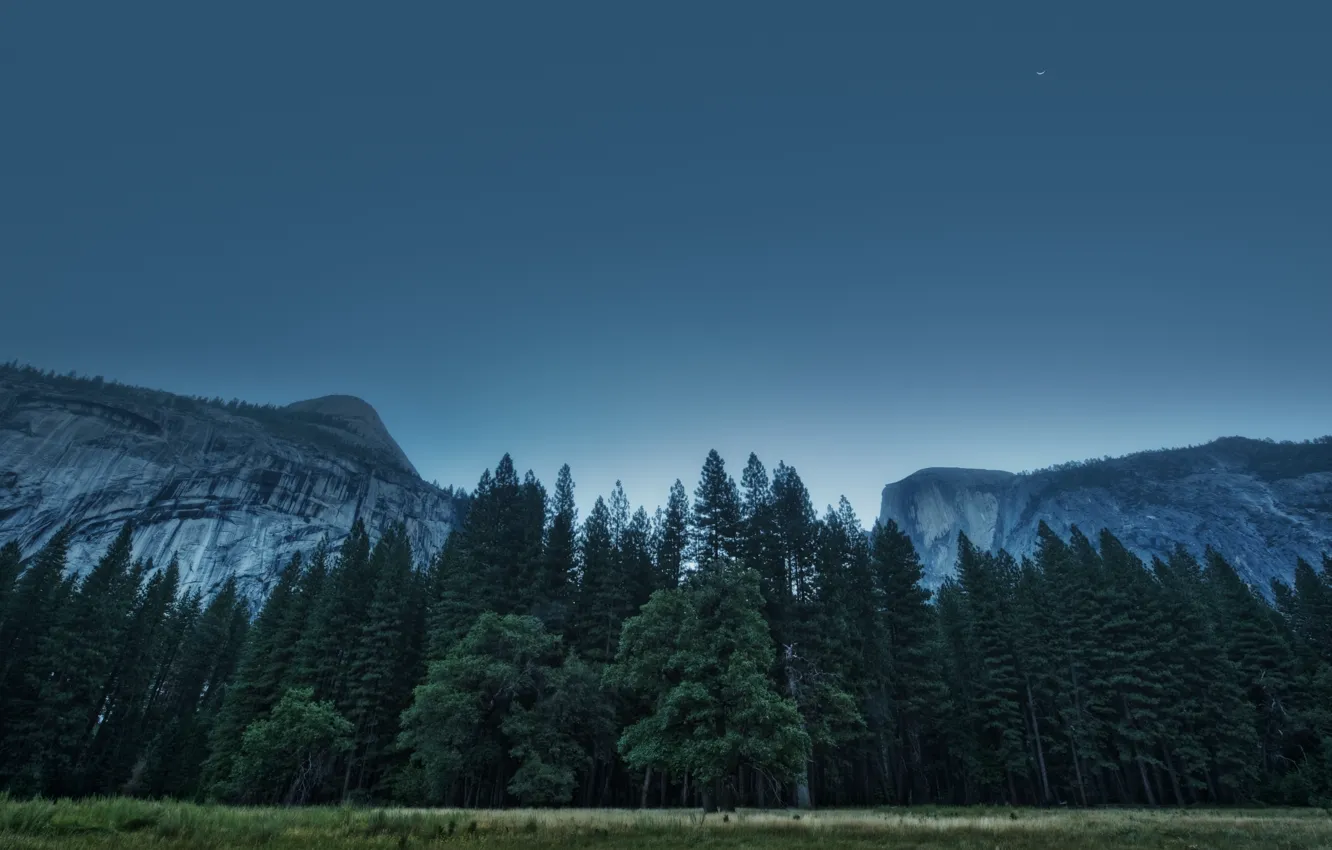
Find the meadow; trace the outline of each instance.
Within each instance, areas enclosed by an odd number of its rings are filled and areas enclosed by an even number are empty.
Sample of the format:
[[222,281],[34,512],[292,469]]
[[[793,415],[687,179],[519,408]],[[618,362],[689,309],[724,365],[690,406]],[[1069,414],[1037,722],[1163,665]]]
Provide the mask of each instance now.
[[461,845],[501,848],[639,848],[657,850],[680,848],[900,848],[914,850],[1107,850],[1111,848],[1159,848],[1173,850],[1309,850],[1332,847],[1332,815],[1323,809],[1059,810],[968,808],[829,810],[799,813],[780,811],[742,811],[726,815],[680,810],[437,810],[345,808],[248,808],[118,799],[79,801],[20,801],[0,798],[0,848],[19,850],[70,850],[267,848],[271,850],[434,847]]

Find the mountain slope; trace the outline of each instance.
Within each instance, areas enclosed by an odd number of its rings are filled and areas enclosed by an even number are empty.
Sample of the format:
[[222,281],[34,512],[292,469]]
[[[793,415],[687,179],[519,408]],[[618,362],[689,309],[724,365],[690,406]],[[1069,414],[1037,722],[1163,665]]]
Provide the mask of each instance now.
[[892,519],[908,533],[926,565],[928,582],[934,587],[953,571],[959,530],[981,547],[1021,555],[1034,550],[1037,526],[1044,519],[1058,535],[1066,535],[1073,524],[1091,536],[1106,527],[1142,557],[1167,553],[1178,541],[1199,554],[1209,544],[1225,555],[1245,578],[1266,590],[1272,577],[1290,578],[1297,556],[1315,563],[1322,552],[1332,550],[1332,439],[1302,443],[1281,443],[1233,437],[1191,448],[1146,452],[1115,459],[1069,464],[1028,474],[962,469],[925,469],[883,488],[880,521]]
[[460,505],[454,496],[421,480],[368,403],[346,396],[318,399],[283,408],[206,401],[93,380],[60,377],[9,367],[0,369],[0,540],[17,540],[28,557],[66,522],[75,528],[70,564],[93,563],[127,519],[135,521],[134,552],[161,564],[178,555],[184,584],[207,591],[230,574],[238,575],[245,593],[256,599],[266,593],[278,567],[297,550],[308,552],[325,536],[336,546],[359,517],[375,539],[393,520],[404,519],[418,557],[438,551],[455,523]]

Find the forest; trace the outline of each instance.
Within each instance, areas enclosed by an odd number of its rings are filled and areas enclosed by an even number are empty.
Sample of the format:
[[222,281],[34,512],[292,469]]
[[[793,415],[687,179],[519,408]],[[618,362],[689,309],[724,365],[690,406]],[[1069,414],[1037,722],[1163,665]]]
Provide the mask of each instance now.
[[1241,804],[1332,805],[1332,560],[1294,564],[1293,582],[1251,588],[1220,552],[1183,550],[1146,564],[1108,533],[1059,535],[1043,525],[1033,553],[985,552],[961,537],[955,575],[931,592],[910,539],[891,522],[867,533],[846,499],[819,516],[795,468],[749,458],[738,483],[712,451],[691,498],[678,480],[656,514],[633,508],[619,485],[580,519],[567,465],[550,493],[530,472],[520,478],[509,455],[480,478],[460,527],[428,562],[412,551],[400,526],[372,541],[359,522],[344,541],[293,558],[257,611],[230,581],[206,595],[181,588],[179,567],[135,560],[129,523],[97,564],[69,564],[67,527],[25,561],[15,541],[0,548],[0,790],[17,798],[109,795],[253,804],[349,803],[467,807],[747,808],[951,804],[1052,806]]

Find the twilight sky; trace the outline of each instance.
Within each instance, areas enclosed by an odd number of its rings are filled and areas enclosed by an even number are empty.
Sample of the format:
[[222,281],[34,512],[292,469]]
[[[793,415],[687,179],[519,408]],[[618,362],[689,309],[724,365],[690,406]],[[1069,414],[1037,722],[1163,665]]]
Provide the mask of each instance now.
[[370,400],[426,479],[469,486],[507,450],[551,486],[560,463],[571,463],[583,512],[620,477],[634,503],[659,504],[676,476],[692,491],[707,449],[717,447],[738,479],[748,451],[797,466],[820,509],[844,492],[870,524],[883,485],[926,465],[1020,469],[1236,434],[1303,439],[1332,431],[1332,9],[1328,2],[1011,3],[757,2],[50,3],[0,4],[0,357],[178,391],[277,403],[342,392]]

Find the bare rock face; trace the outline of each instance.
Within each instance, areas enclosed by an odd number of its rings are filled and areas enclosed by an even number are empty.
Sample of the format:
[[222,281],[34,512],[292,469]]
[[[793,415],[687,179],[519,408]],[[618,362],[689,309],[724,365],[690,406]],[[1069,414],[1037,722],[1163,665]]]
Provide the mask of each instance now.
[[163,566],[174,556],[179,558],[183,584],[207,593],[233,574],[246,594],[256,601],[265,595],[280,568],[296,550],[308,553],[325,537],[335,547],[360,518],[374,540],[394,521],[404,520],[418,559],[439,550],[458,519],[460,504],[452,493],[423,482],[368,403],[348,396],[332,396],[281,408],[211,402],[88,379],[61,378],[7,367],[0,371],[0,541],[17,540],[27,558],[67,522],[75,528],[70,567],[83,570],[96,561],[127,519],[135,523],[134,554]]
[[880,521],[893,520],[910,536],[926,567],[926,583],[935,587],[954,571],[959,531],[985,550],[1005,549],[1016,556],[1034,552],[1038,525],[1042,520],[1065,539],[1074,525],[1093,539],[1105,527],[1144,560],[1168,554],[1178,542],[1199,556],[1208,544],[1219,551],[1247,581],[1267,593],[1272,578],[1290,579],[1298,557],[1316,565],[1323,552],[1332,551],[1332,439],[1306,443],[1282,443],[1228,437],[1203,446],[1141,453],[1116,459],[1066,465],[1029,474],[963,469],[924,469],[883,489]]
[[381,450],[396,460],[399,465],[413,475],[418,475],[417,471],[400,447],[389,433],[374,408],[366,402],[354,396],[340,395],[331,395],[287,405],[289,410],[317,413],[341,420],[337,426],[345,433],[359,437],[369,448]]

